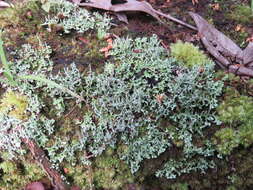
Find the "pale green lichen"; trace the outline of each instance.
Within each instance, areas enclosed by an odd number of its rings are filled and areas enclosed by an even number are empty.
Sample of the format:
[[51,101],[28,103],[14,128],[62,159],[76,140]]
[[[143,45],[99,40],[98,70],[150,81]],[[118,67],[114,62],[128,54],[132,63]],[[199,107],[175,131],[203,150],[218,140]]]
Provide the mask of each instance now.
[[[198,156],[204,160],[196,166],[192,163],[190,168],[185,172],[183,167],[178,167],[178,176],[184,173],[188,173],[195,171],[204,171],[208,168],[213,167],[212,163],[205,161],[205,157],[210,157],[214,155],[214,148],[208,143],[203,142],[204,146],[198,148],[192,141],[202,135],[204,129],[214,123],[218,122],[214,112],[218,104],[218,97],[221,93],[222,87],[222,82],[213,80],[213,64],[208,64],[191,68],[182,67],[182,65],[168,56],[164,48],[161,47],[156,36],[149,38],[144,37],[135,39],[116,39],[110,52],[117,64],[110,63],[106,65],[105,72],[100,74],[90,73],[85,79],[85,95],[90,104],[89,112],[86,113],[82,125],[83,140],[88,151],[92,153],[94,157],[101,155],[107,147],[115,147],[118,142],[128,147],[119,156],[128,163],[133,174],[140,169],[143,160],[156,158],[172,146],[170,139],[175,136],[164,126],[159,126],[159,121],[165,118],[174,124],[176,128],[177,138],[182,141],[182,157],[190,164],[193,157]],[[165,170],[158,176],[166,176],[166,171],[170,172],[165,166]],[[135,53],[132,49],[138,49],[139,51]],[[203,71],[199,70],[203,67]]]
[[49,0],[47,4],[50,4],[50,9],[48,10],[52,10],[53,14],[47,18],[46,19],[45,23],[42,25],[48,25],[50,30],[51,29],[56,26],[62,28],[65,33],[69,33],[73,30],[79,33],[81,33],[85,32],[89,30],[95,30],[97,31],[97,35],[99,39],[103,38],[105,36],[111,25],[110,23],[111,19],[107,15],[103,15],[103,16],[98,13],[91,13],[85,9],[80,9],[77,5],[64,0]]

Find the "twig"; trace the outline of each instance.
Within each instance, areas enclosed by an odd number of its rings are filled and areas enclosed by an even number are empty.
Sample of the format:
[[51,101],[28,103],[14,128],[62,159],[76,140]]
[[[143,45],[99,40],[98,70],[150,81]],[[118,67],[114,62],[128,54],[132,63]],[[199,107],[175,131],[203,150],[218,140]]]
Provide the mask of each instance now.
[[75,104],[73,108],[63,117],[66,118],[74,111],[77,106],[77,104]]
[[176,23],[180,24],[189,28],[193,30],[197,31],[199,30],[195,27],[180,20],[168,14],[165,14],[159,11],[155,10],[154,10],[156,14],[157,14],[170,20]]
[[62,179],[60,174],[54,169],[53,168],[49,160],[42,149],[39,147],[35,141],[25,138],[24,139],[23,137],[22,142],[24,142],[31,152],[33,156],[36,161],[42,168],[47,174],[51,182],[55,189],[56,190],[69,190],[69,188],[64,182]]

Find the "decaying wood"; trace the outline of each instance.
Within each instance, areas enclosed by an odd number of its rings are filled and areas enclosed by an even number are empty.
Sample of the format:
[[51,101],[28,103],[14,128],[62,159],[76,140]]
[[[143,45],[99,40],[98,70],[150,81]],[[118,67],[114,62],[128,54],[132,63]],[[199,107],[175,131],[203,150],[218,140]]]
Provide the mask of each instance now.
[[[77,5],[87,7],[91,7],[105,10],[110,11],[117,13],[128,12],[144,12],[150,15],[162,23],[162,22],[159,16],[161,16],[172,21],[181,25],[183,25],[194,30],[198,30],[195,27],[180,20],[168,14],[165,14],[161,12],[154,9],[149,3],[144,1],[130,0],[126,0],[124,3],[114,4],[111,3],[111,0],[102,0],[104,1],[98,0],[89,0],[89,2],[85,3],[81,3],[80,0],[73,0],[71,1],[77,4]],[[126,22],[126,19],[124,19],[124,22]]]
[[69,188],[64,182],[61,177],[61,176],[52,166],[49,160],[42,149],[39,147],[35,141],[28,139],[22,139],[22,140],[25,144],[28,147],[37,163],[38,163],[47,174],[51,182],[55,189],[56,190],[69,190]]
[[253,42],[250,42],[247,47],[243,50],[238,46],[230,39],[211,25],[204,19],[199,15],[190,11],[191,16],[196,23],[199,35],[204,45],[207,50],[217,61],[217,63],[221,68],[226,69],[230,72],[240,76],[244,76],[253,77],[253,69],[251,65],[253,64]]

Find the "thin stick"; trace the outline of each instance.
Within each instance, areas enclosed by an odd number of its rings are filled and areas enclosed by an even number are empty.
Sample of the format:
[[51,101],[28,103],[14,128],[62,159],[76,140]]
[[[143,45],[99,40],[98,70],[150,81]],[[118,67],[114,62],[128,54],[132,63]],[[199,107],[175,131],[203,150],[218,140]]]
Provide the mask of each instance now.
[[22,141],[28,147],[37,163],[39,164],[46,173],[51,181],[52,185],[54,186],[55,190],[69,190],[69,188],[67,184],[62,180],[60,173],[53,168],[52,165],[47,157],[45,153],[38,145],[35,141],[29,139],[23,138]]
[[189,28],[193,30],[197,31],[199,30],[195,27],[180,20],[168,14],[165,14],[159,11],[155,10],[154,10],[156,14],[157,14],[170,20],[176,23],[180,24]]

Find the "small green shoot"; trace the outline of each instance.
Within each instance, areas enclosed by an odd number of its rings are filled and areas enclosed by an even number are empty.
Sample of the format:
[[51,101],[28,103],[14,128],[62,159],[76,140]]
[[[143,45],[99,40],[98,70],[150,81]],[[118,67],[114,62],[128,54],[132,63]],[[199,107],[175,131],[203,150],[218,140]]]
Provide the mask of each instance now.
[[20,80],[32,80],[41,82],[46,84],[50,87],[56,88],[62,91],[63,92],[67,93],[76,98],[80,101],[84,101],[84,99],[80,96],[74,92],[68,89],[61,85],[60,85],[53,81],[45,78],[43,76],[29,75],[17,76],[19,75],[14,76],[11,72],[4,50],[3,46],[3,42],[1,36],[2,31],[1,33],[0,31],[0,55],[1,61],[3,65],[3,70],[4,68],[3,74],[6,78],[8,80],[1,79],[0,77],[0,82],[2,82],[10,84],[12,86],[17,86],[18,84],[16,80],[13,79],[16,78]]
[[17,85],[17,83],[14,79],[14,77],[11,72],[6,58],[3,46],[3,42],[1,37],[2,33],[0,30],[0,57],[4,70],[3,74],[7,79],[8,81],[7,82],[11,84],[13,86]]

